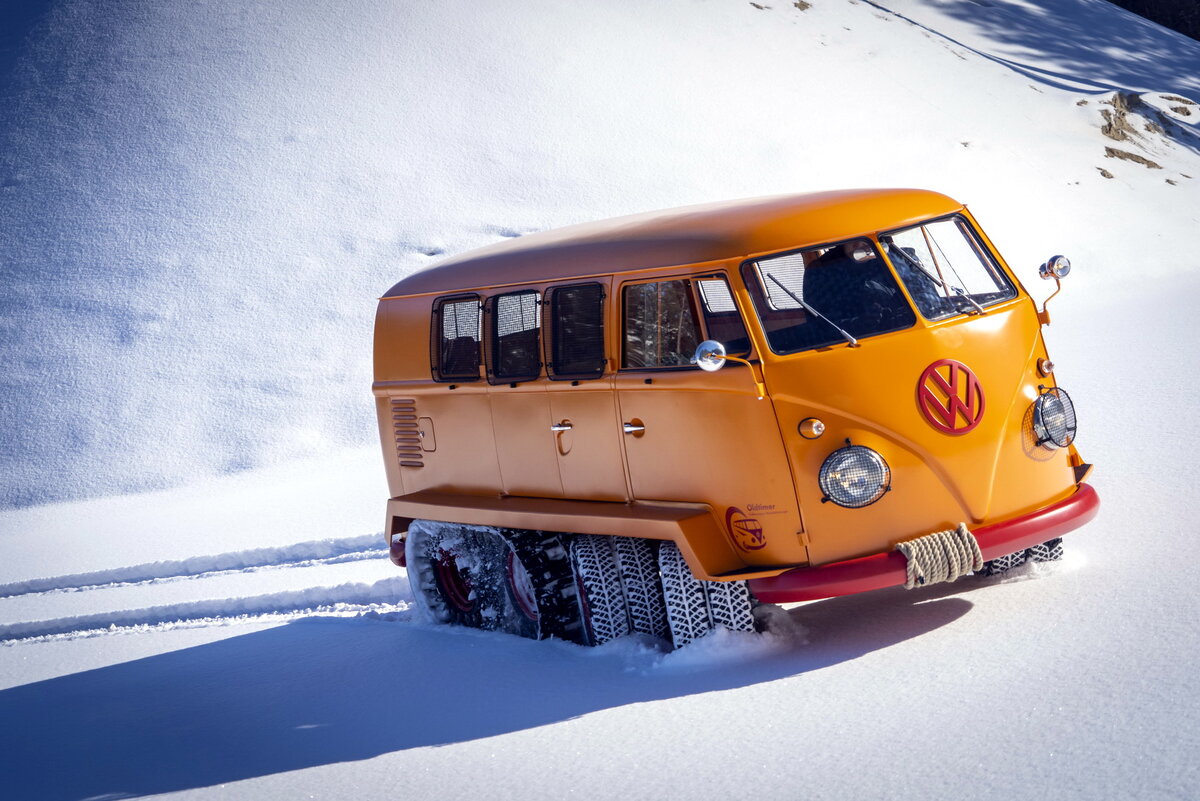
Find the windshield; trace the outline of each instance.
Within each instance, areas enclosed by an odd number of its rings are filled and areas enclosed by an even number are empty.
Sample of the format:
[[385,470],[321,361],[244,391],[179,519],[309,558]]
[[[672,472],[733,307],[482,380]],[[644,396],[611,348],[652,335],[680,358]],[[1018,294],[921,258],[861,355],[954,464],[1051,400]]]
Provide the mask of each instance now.
[[910,327],[915,324],[916,318],[888,268],[869,239],[858,240],[759,259],[743,264],[743,277],[752,297],[772,351],[783,354],[843,343],[856,344],[858,339]]
[[984,307],[1016,297],[1016,290],[984,247],[965,219],[957,216],[880,236],[884,250],[923,316],[934,321],[958,314],[984,314]]

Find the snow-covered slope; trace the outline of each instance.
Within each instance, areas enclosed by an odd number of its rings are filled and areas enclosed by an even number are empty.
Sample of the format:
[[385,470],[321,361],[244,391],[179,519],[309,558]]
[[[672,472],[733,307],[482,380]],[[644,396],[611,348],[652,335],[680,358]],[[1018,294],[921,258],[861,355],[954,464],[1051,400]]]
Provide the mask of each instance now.
[[[1200,219],[1200,45],[1096,0],[814,0],[810,3],[674,0],[643,4],[532,0],[310,3],[209,1],[184,4],[60,0],[0,13],[0,354],[0,506],[0,549],[0,795],[24,800],[116,797],[315,798],[1191,798],[1198,783],[1200,603],[1186,567],[1194,543],[1193,412],[1200,365],[1194,295],[1200,284],[1194,240]],[[1055,305],[1050,350],[1081,412],[1080,444],[1105,504],[1100,519],[1069,538],[1065,563],[910,593],[896,590],[805,604],[787,612],[766,636],[715,636],[668,655],[634,640],[594,649],[420,626],[410,619],[408,584],[382,552],[383,481],[370,406],[370,329],[375,295],[403,274],[446,254],[536,229],[680,203],[869,184],[928,186],[966,200],[1039,298],[1034,266],[1064,251],[1077,265]]]
[[[939,189],[971,203],[1014,262],[1031,268],[1053,251],[1070,251],[1092,276],[1120,270],[1150,250],[1178,251],[1164,233],[1195,225],[1200,204],[1196,108],[1161,96],[1200,98],[1200,45],[1096,0],[1062,3],[921,1],[750,4],[736,0],[667,0],[650,4],[571,3],[560,0],[406,3],[205,2],[182,4],[62,0],[13,20],[14,55],[0,90],[0,258],[6,286],[0,297],[0,426],[5,431],[0,506],[159,487],[368,443],[374,434],[368,399],[373,298],[402,275],[452,252],[531,230],[642,210],[742,196],[854,186],[909,185]],[[1116,89],[1145,92],[1176,126],[1125,146],[1100,136],[1104,100]],[[1104,156],[1108,144],[1159,162],[1161,171]],[[1161,275],[1177,267],[1158,258],[1143,268]]]

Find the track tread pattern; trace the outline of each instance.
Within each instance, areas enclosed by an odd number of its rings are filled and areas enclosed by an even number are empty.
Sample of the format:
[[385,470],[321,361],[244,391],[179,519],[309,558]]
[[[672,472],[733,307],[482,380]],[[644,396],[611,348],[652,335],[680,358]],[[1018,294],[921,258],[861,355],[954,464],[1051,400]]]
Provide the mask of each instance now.
[[625,593],[630,624],[633,631],[664,639],[671,639],[665,600],[659,573],[656,543],[648,540],[629,537],[611,537],[612,543]]
[[1061,538],[1055,538],[1039,545],[1033,547],[1027,550],[1027,557],[1035,562],[1045,562],[1058,561],[1062,559],[1064,555],[1063,543]]
[[703,582],[708,599],[710,612],[714,626],[720,625],[734,631],[755,632],[755,621],[753,615],[753,603],[747,583],[742,581],[733,582]]
[[712,620],[705,591],[702,582],[694,576],[675,543],[665,542],[660,545],[658,558],[672,639],[675,647],[679,648],[707,634],[712,628]]
[[627,634],[632,630],[628,605],[621,581],[621,574],[611,537],[596,535],[579,535],[572,539],[569,547],[571,560],[579,583],[582,587],[586,621],[590,640],[593,645],[600,645]]
[[981,570],[979,571],[981,575],[988,576],[993,576],[1002,574],[1019,566],[1025,562],[1027,557],[1027,550],[1022,550],[1014,553],[999,557],[985,562]]

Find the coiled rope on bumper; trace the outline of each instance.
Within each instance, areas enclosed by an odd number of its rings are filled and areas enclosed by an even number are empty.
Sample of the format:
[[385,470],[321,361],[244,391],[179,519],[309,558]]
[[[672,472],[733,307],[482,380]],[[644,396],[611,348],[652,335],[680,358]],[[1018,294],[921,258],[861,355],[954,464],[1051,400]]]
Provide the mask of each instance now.
[[977,540],[963,522],[955,529],[937,532],[897,544],[896,548],[907,558],[906,589],[938,583],[953,581],[970,572],[980,570],[983,565],[982,554]]

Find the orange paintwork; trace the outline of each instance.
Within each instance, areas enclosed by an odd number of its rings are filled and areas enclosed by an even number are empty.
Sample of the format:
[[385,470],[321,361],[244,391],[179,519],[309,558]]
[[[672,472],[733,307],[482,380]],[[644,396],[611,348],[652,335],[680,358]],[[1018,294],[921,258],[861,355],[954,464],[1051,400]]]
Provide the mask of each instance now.
[[[1038,359],[1047,357],[1034,302],[981,231],[982,240],[1017,289],[1017,296],[980,314],[930,322],[918,314],[912,327],[863,339],[855,349],[843,343],[781,356],[770,351],[739,269],[749,258],[863,237],[879,246],[878,233],[955,213],[975,223],[964,206],[941,194],[916,190],[865,190],[755,199],[651,213],[524,236],[462,255],[400,281],[380,301],[376,323],[374,387],[390,491],[387,532],[398,533],[414,518],[581,533],[606,533],[676,540],[696,575],[706,579],[758,577],[890,551],[896,543],[965,522],[972,528],[1000,523],[1050,506],[1075,493],[1080,459],[1073,446],[1056,450],[1037,446],[1030,431],[1030,410],[1039,388],[1055,382],[1037,373]],[[585,280],[604,284],[606,369],[599,379],[573,381],[538,380],[494,385],[482,380],[442,384],[431,379],[431,307],[436,298],[467,292],[485,298],[514,288],[539,290]],[[749,366],[728,363],[722,371],[621,369],[621,288],[635,281],[724,275],[753,343]],[[962,362],[977,376],[986,396],[986,411],[976,428],[960,435],[941,432],[920,413],[917,384],[926,368],[944,358]],[[850,509],[823,502],[816,476],[824,460],[847,440],[882,453],[892,470],[891,491],[866,508]],[[796,427],[810,416],[825,422],[825,433],[814,440],[800,436]],[[766,384],[768,398],[758,400],[751,371]],[[626,422],[645,431],[622,432]]]

